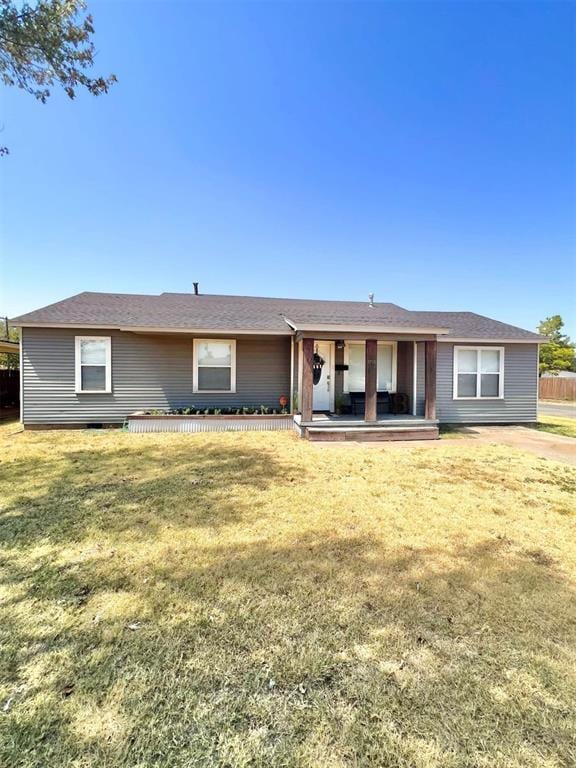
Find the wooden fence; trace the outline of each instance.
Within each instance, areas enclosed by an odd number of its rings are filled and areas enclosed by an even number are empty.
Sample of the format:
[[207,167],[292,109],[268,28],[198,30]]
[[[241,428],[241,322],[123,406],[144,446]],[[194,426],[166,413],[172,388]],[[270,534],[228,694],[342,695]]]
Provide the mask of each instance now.
[[19,370],[0,369],[0,406],[5,407],[18,405],[19,401],[19,392],[20,388],[19,379]]
[[563,400],[576,401],[576,378],[547,377],[539,379],[539,395],[540,399],[549,400]]

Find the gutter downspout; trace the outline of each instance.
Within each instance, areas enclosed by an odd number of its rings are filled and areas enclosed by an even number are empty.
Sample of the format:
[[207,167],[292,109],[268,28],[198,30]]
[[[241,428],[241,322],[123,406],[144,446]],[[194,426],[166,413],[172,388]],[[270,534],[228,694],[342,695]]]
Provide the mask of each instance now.
[[414,339],[413,344],[413,398],[412,415],[417,417],[417,368],[418,350],[417,343]]
[[24,392],[23,379],[24,375],[23,364],[23,335],[24,329],[20,327],[19,340],[19,383],[20,405],[20,423],[23,424],[24,422]]
[[291,335],[291,340],[290,353],[291,357],[290,362],[290,391],[289,395],[290,399],[290,414],[294,416],[294,335]]

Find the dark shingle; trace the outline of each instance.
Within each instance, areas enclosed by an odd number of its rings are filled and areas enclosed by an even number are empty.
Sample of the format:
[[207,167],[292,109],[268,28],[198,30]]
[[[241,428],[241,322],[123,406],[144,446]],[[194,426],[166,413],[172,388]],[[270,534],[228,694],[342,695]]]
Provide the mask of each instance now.
[[416,328],[429,327],[449,329],[447,338],[542,340],[537,334],[469,312],[432,312],[410,311],[391,303],[377,303],[372,307],[366,302],[316,300],[171,293],[156,295],[119,294],[85,292],[13,319],[13,324],[25,324],[29,323],[51,325],[100,326],[205,330],[229,332],[240,331],[291,333],[287,320],[297,326],[313,326],[344,325],[374,327]]

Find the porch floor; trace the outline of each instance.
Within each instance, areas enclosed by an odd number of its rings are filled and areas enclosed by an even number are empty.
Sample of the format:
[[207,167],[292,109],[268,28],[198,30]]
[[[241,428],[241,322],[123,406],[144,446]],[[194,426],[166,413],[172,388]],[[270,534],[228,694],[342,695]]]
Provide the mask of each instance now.
[[402,423],[413,426],[417,423],[425,425],[437,425],[439,421],[427,419],[422,416],[417,416],[410,414],[379,414],[376,421],[366,421],[363,416],[347,414],[348,415],[340,415],[321,412],[313,414],[311,422],[300,422],[304,425],[313,425],[356,426],[363,424],[370,426],[397,426]]

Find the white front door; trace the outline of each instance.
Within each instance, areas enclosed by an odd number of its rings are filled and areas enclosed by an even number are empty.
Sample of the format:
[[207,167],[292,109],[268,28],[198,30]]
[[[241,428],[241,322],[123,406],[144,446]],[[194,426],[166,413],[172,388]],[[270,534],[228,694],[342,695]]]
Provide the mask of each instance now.
[[313,411],[329,411],[333,410],[332,404],[333,376],[332,370],[333,366],[334,342],[319,341],[314,344],[314,352],[324,361],[320,371],[320,377],[317,383],[313,387]]

